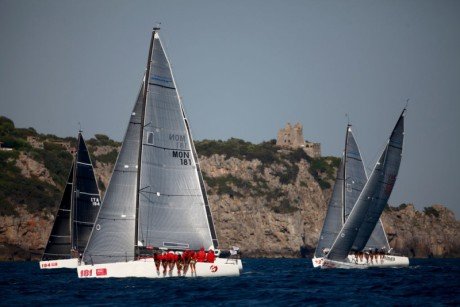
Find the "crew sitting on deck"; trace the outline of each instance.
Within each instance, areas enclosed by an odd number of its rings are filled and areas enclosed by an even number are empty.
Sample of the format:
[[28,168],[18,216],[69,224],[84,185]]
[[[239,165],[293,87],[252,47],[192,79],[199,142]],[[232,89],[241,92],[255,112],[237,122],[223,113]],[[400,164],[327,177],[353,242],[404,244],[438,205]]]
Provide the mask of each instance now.
[[197,262],[205,262],[206,260],[206,253],[203,246],[202,248],[201,246],[200,251],[197,252],[196,257]]
[[210,263],[214,263],[215,258],[215,254],[213,250],[214,249],[210,249],[206,254],[206,262]]

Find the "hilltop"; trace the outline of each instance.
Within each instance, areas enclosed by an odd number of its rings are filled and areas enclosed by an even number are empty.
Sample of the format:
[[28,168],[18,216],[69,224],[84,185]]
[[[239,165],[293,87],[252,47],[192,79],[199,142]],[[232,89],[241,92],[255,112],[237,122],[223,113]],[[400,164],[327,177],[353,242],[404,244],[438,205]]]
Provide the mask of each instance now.
[[[195,142],[221,247],[239,246],[247,257],[297,257],[311,254],[316,244],[323,221],[339,161],[337,157],[311,157],[301,149],[289,149],[276,146],[275,140],[255,144],[234,138],[225,141],[205,140]],[[71,162],[76,141],[75,137],[60,138],[54,135],[37,133],[33,128],[16,128],[11,120],[0,116],[0,139],[3,149],[0,154],[0,259],[39,259],[51,228]],[[451,257],[460,255],[460,244],[458,236],[460,225],[451,211],[440,205],[429,206],[422,212],[417,211],[412,204],[402,204],[396,207],[387,207],[382,218],[391,246],[410,257]],[[121,144],[100,133],[86,141],[94,164],[99,187],[104,193]]]

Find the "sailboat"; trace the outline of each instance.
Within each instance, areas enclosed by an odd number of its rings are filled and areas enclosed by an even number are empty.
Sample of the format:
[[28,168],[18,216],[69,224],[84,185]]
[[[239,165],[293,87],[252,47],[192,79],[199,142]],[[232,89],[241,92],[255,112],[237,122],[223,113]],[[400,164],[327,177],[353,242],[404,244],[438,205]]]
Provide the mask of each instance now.
[[[319,240],[312,261],[314,267],[320,267],[322,263],[325,253],[328,252],[340,230],[350,213],[355,203],[367,180],[365,169],[359,149],[352,131],[352,127],[349,123],[346,128],[345,145],[345,149],[337,173],[332,195],[328,205],[328,209]],[[365,248],[366,250],[375,249],[390,251],[389,243],[380,220],[379,220]]]
[[[326,252],[320,264],[322,268],[356,268],[379,267],[403,267],[409,265],[409,259],[405,257],[388,254],[389,248],[387,239],[384,247],[375,246],[374,250],[366,250],[366,246],[377,243],[382,239],[378,237],[383,231],[381,224],[380,217],[387,203],[395,183],[401,161],[404,135],[404,120],[406,109],[404,109],[399,117],[386,146],[367,181],[361,190],[357,199],[338,233],[336,228],[327,226],[322,232],[329,236],[324,241],[330,248]],[[349,179],[346,166],[338,174],[337,179],[342,178],[342,181],[352,181],[364,178],[359,174],[355,179],[353,173]],[[362,161],[356,156],[350,160],[355,160],[355,171],[361,168]],[[333,206],[328,209],[327,215],[335,215]],[[345,153],[342,163],[347,163],[347,154]],[[352,147],[357,147],[353,137]],[[318,248],[322,248],[323,242],[319,242]],[[338,179],[336,185],[341,183]],[[348,155],[348,159],[353,157]],[[342,186],[347,189],[347,185]],[[349,254],[354,251],[354,255]]]
[[158,278],[183,276],[187,277],[198,276],[206,277],[229,276],[238,276],[242,267],[241,260],[234,257],[222,258],[217,257],[213,262],[197,262],[195,274],[190,269],[181,271],[175,266],[164,271],[155,269],[155,253],[161,251],[170,251],[180,255],[185,250],[211,249],[218,253],[218,241],[196,152],[189,125],[170,65],[159,36],[159,28],[155,27],[152,32],[145,76],[138,94],[104,200],[81,263],[77,269],[79,278],[136,277]]
[[83,252],[87,243],[93,226],[100,207],[100,198],[99,191],[95,177],[92,162],[80,130],[78,135],[76,152],[72,164],[60,204],[42,259],[39,264],[41,269],[76,268],[78,264],[79,257]]

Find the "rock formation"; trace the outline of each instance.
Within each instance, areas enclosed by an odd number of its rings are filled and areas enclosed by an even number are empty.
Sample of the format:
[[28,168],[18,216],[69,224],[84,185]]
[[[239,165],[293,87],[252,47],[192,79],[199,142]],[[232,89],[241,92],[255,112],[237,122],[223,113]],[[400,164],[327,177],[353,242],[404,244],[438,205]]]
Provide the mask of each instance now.
[[[206,185],[210,204],[221,248],[239,246],[246,257],[299,257],[302,253],[310,256],[316,245],[325,214],[338,159],[333,157],[317,158],[308,157],[302,150],[281,149],[268,142],[261,145],[256,145],[240,141],[250,151],[236,155],[222,153],[214,154],[215,148],[199,158]],[[389,236],[390,244],[395,250],[411,257],[451,257],[460,255],[460,223],[451,211],[440,205],[425,208],[424,212],[415,211],[413,204],[387,208],[382,217],[385,229]],[[0,216],[0,260],[39,259],[51,229],[58,200],[52,207],[33,212],[28,205],[32,200],[25,195],[20,202],[15,202],[15,214],[4,214]],[[8,158],[7,162],[18,168],[17,176],[29,177],[60,189],[44,164],[34,160],[33,155],[27,155],[21,150],[15,155]],[[94,144],[89,146],[96,166],[96,174],[101,184],[107,187],[110,175],[119,145],[100,145]],[[225,148],[226,142],[204,141],[200,143],[209,146],[213,142],[226,149],[234,149],[232,145]],[[203,146],[197,146],[199,152],[205,152]],[[5,206],[4,200],[0,198],[0,205]]]

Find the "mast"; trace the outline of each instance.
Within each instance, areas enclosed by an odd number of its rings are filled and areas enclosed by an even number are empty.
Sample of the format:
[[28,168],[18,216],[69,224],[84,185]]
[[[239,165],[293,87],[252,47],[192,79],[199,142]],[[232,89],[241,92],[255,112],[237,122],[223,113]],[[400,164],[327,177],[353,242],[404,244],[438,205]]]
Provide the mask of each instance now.
[[[137,184],[136,201],[135,220],[134,253],[135,260],[139,254],[138,240],[139,230],[139,222],[138,218],[139,214],[139,193],[140,187],[141,165],[142,155],[143,135],[145,115],[145,111],[147,98],[148,88],[148,80],[144,80],[144,92],[141,110],[141,123],[139,149],[138,154],[137,175],[137,179],[136,186]],[[147,62],[147,66],[146,73],[144,78],[149,78],[150,73],[151,61],[154,39],[156,31],[160,30],[159,26],[155,26],[152,31],[150,44]]]
[[[76,202],[76,184],[77,166],[79,147],[79,142],[81,135],[81,131],[80,129],[78,134],[77,141],[77,146],[73,162],[72,187],[71,185],[71,203],[70,220],[70,224],[71,246],[71,253],[74,249],[74,247],[77,247],[77,241],[75,237],[75,217],[77,216],[76,207],[77,209]],[[71,255],[72,257],[72,252]]]

